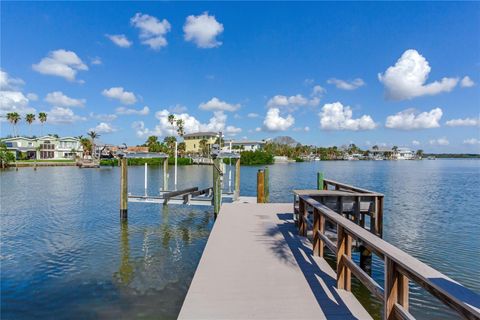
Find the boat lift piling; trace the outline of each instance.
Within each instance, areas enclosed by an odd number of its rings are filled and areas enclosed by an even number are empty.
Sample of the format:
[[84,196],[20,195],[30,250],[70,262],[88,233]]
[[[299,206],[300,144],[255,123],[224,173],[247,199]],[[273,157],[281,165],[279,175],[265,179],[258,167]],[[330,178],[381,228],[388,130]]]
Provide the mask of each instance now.
[[[128,202],[156,203],[165,205],[170,204],[198,205],[213,206],[215,217],[219,213],[223,198],[230,198],[234,201],[238,200],[240,193],[240,154],[217,152],[213,162],[212,186],[201,190],[197,187],[192,187],[180,190],[177,189],[177,159],[175,159],[174,172],[174,183],[173,190],[169,190],[168,183],[169,178],[168,169],[168,156],[164,154],[151,155],[146,153],[142,158],[163,158],[163,171],[159,178],[163,175],[163,185],[159,189],[159,195],[148,195],[148,164],[144,163],[144,192],[140,195],[133,195],[128,192],[128,154],[120,154],[119,159],[121,170],[120,189],[120,216],[122,220],[127,220]],[[222,191],[224,183],[223,178],[226,174],[227,168],[224,164],[224,159],[230,159],[230,162],[235,161],[234,191],[231,190],[232,182],[232,167],[229,168],[228,181],[228,190],[223,193]],[[134,157],[139,158],[138,153]]]

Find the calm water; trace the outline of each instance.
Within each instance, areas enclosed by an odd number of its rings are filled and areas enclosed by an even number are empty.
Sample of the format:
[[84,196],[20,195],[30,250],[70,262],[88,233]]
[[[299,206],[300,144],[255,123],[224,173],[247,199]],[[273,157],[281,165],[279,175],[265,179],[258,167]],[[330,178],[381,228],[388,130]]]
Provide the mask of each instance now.
[[[29,168],[0,172],[1,236],[1,319],[46,318],[66,319],[111,318],[176,318],[213,224],[213,214],[210,207],[163,206],[152,204],[129,204],[129,224],[120,224],[118,216],[119,168],[81,169],[68,167],[42,168],[35,172]],[[330,178],[385,193],[384,238],[480,294],[480,260],[478,255],[480,246],[480,160],[438,160],[433,161],[362,161],[322,162],[274,165],[270,168],[271,201],[288,202],[292,201],[291,188],[315,188],[315,172],[322,171]],[[413,286],[411,296],[412,312],[421,319],[450,319],[455,317],[422,290]],[[179,167],[179,188],[194,186],[205,187],[211,185],[211,167]],[[242,167],[242,195],[255,195],[256,167]],[[129,167],[129,192],[143,194],[143,167]],[[153,166],[149,172],[149,193],[155,193],[161,186],[161,172]],[[379,305],[355,285],[355,292],[370,309],[378,313]],[[373,276],[382,284],[383,263],[374,259]]]

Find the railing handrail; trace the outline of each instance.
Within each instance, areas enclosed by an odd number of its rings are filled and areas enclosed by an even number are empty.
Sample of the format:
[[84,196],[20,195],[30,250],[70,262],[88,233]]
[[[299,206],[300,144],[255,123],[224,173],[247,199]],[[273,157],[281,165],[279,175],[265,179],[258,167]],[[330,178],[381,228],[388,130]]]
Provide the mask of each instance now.
[[[454,280],[443,274],[398,248],[373,234],[309,196],[300,196],[298,201],[303,202],[311,206],[327,219],[335,223],[350,236],[362,241],[367,247],[387,261],[392,261],[395,265],[395,271],[403,275],[428,291],[447,305],[458,312],[464,317],[468,319],[480,319],[480,297]],[[398,313],[407,312],[395,301],[395,311]],[[335,254],[338,255],[339,249],[337,245]],[[337,256],[337,261],[344,262]],[[376,284],[372,278],[373,287]],[[345,258],[343,252],[341,258]]]
[[341,188],[354,191],[361,193],[370,193],[379,195],[383,195],[383,194],[366,189],[357,187],[343,183],[334,180],[328,179],[324,179],[324,183],[328,185],[338,186]]

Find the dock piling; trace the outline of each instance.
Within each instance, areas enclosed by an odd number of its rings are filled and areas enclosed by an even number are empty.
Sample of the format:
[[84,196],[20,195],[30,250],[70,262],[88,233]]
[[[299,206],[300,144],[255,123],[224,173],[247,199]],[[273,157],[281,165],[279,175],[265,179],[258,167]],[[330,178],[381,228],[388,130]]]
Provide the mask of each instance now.
[[264,202],[268,203],[269,201],[269,168],[267,165],[264,170],[264,195],[265,199]]
[[257,203],[265,203],[265,189],[264,185],[265,181],[265,174],[263,169],[259,169],[257,173]]
[[168,157],[164,159],[163,164],[163,187],[164,191],[167,191],[168,189]]
[[120,197],[120,216],[121,220],[126,220],[127,218],[128,206],[128,170],[127,159],[125,158],[121,158],[120,161],[121,166],[121,170]]
[[317,172],[317,190],[323,190],[324,188],[324,177],[323,172]]
[[146,162],[144,165],[144,186],[145,196],[147,196],[148,182],[148,165]]
[[216,218],[220,210],[221,202],[221,180],[220,163],[221,159],[217,158],[213,160],[213,169],[212,167],[213,175],[213,200],[214,212],[215,218]]
[[235,174],[234,189],[235,195],[234,193],[234,198],[237,200],[240,194],[240,158],[236,158],[238,159],[235,159]]

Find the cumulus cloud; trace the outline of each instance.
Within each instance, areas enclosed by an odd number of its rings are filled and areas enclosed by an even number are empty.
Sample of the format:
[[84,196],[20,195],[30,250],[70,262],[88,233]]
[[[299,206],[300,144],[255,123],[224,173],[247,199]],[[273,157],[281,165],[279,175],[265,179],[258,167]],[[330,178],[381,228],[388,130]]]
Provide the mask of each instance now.
[[318,96],[323,94],[326,93],[326,89],[319,85],[315,85],[312,89],[312,91],[311,95],[314,96]]
[[76,76],[78,71],[84,71],[88,70],[88,66],[79,58],[75,52],[62,49],[52,51],[38,63],[32,65],[32,69],[42,74],[57,76],[62,77],[70,81],[75,81]]
[[268,100],[267,105],[268,108],[284,108],[290,112],[295,111],[298,107],[303,106],[317,106],[321,100],[316,96],[309,99],[300,94],[298,94],[293,96],[277,95],[274,96]]
[[[174,114],[175,118],[183,120],[185,133],[189,133],[201,131],[210,131],[217,132],[221,131],[231,135],[241,132],[241,129],[231,126],[226,126],[227,116],[223,111],[215,111],[213,115],[207,123],[202,123],[193,116],[192,116],[187,113],[182,113]],[[172,113],[169,110],[165,109],[155,113],[155,117],[159,122],[154,129],[150,129],[145,126],[144,122],[140,121],[136,121],[132,125],[138,137],[146,137],[150,135],[162,136],[163,135],[177,135],[177,133],[168,120],[168,116]]]
[[92,112],[89,114],[90,118],[91,118],[102,121],[103,122],[110,122],[116,119],[117,119],[117,115],[113,114],[97,114],[93,112]]
[[290,114],[283,118],[280,114],[280,108],[270,108],[267,112],[266,116],[263,123],[265,131],[285,131],[291,127],[295,122],[294,117]]
[[140,30],[140,38],[142,44],[150,46],[152,49],[157,50],[161,49],[163,47],[167,46],[166,34],[171,30],[171,26],[169,22],[165,19],[161,21],[154,17],[147,14],[137,13],[134,17],[132,17],[130,21],[132,25]]
[[191,15],[186,18],[186,21],[183,27],[184,35],[184,39],[191,42],[195,43],[199,48],[215,48],[223,44],[215,38],[222,33],[224,29],[223,25],[216,20],[214,16],[210,16],[207,11],[202,14],[197,16]]
[[475,138],[471,138],[469,139],[465,139],[463,142],[463,144],[471,145],[475,145],[480,144],[480,140],[479,140]]
[[415,50],[411,49],[403,53],[394,66],[390,66],[383,74],[378,74],[379,81],[384,84],[386,92],[386,98],[394,100],[403,100],[426,95],[435,95],[444,92],[449,92],[456,86],[459,80],[458,78],[448,78],[444,77],[440,81],[436,81],[426,84],[431,68],[427,60]]
[[451,127],[464,126],[480,126],[480,118],[467,118],[463,119],[454,119],[446,121],[446,125]]
[[259,114],[255,113],[248,113],[247,116],[249,118],[255,118],[259,117]]
[[68,108],[58,107],[54,107],[49,111],[47,112],[48,116],[48,121],[49,123],[58,124],[69,124],[77,122],[86,120],[86,118],[75,114],[72,109]]
[[131,46],[132,44],[132,42],[123,34],[117,34],[113,35],[107,34],[105,36],[109,39],[116,45],[123,48],[127,48]]
[[19,90],[25,83],[22,79],[18,78],[14,78],[10,77],[8,73],[0,69],[0,90]]
[[90,63],[92,64],[90,65],[101,65],[102,63],[102,61],[100,57],[94,57],[95,58],[92,58]]
[[439,108],[432,109],[431,111],[427,112],[418,113],[416,110],[411,108],[412,109],[407,109],[387,117],[385,126],[388,128],[406,130],[422,129],[435,128],[440,127],[439,122],[443,114],[441,109]]
[[64,94],[60,91],[56,91],[54,92],[48,93],[45,98],[45,101],[54,106],[65,107],[83,107],[87,100],[83,99],[77,99],[69,97]]
[[210,111],[219,110],[224,111],[228,111],[232,112],[237,110],[240,108],[240,104],[230,104],[224,101],[222,101],[215,97],[212,98],[212,99],[207,102],[201,103],[199,106],[200,109]]
[[29,113],[36,113],[35,109],[29,105],[29,100],[22,92],[18,91],[0,91],[0,116],[4,117],[7,113],[12,112],[16,112],[22,115]]
[[468,76],[464,76],[466,77],[463,77],[460,83],[460,86],[463,87],[473,87],[475,84],[473,80]]
[[115,129],[111,124],[105,122],[101,122],[95,127],[89,129],[89,131],[94,131],[98,133],[101,133],[106,134],[111,133],[117,131],[116,127]]
[[171,106],[167,109],[171,112],[174,113],[183,113],[187,111],[189,109],[185,106],[180,104],[176,104],[176,105]]
[[37,101],[38,99],[38,95],[34,93],[29,93],[26,95],[29,100],[33,101]]
[[416,140],[413,140],[412,143],[412,145],[417,146],[421,144],[420,141]]
[[436,145],[443,146],[449,145],[449,142],[447,138],[445,137],[441,137],[443,138],[433,139],[428,142],[432,145]]
[[122,115],[148,115],[150,110],[148,106],[144,106],[144,108],[140,109],[141,110],[127,108],[125,107],[119,107],[115,110],[117,114]]
[[349,81],[334,78],[330,78],[332,79],[327,80],[327,83],[335,85],[338,89],[347,90],[354,90],[360,87],[365,85],[365,83],[362,78],[357,78],[353,80]]
[[353,114],[352,109],[348,106],[343,106],[343,104],[339,102],[332,103],[326,104],[322,107],[322,111],[319,113],[320,119],[320,125],[322,129],[329,130],[351,130],[355,131],[362,130],[369,130],[374,129],[377,125],[369,115],[364,115],[357,119],[353,119]]
[[109,98],[118,100],[124,104],[133,104],[137,102],[137,99],[134,93],[132,92],[125,91],[123,87],[113,87],[109,89],[104,89],[102,92],[103,95]]

